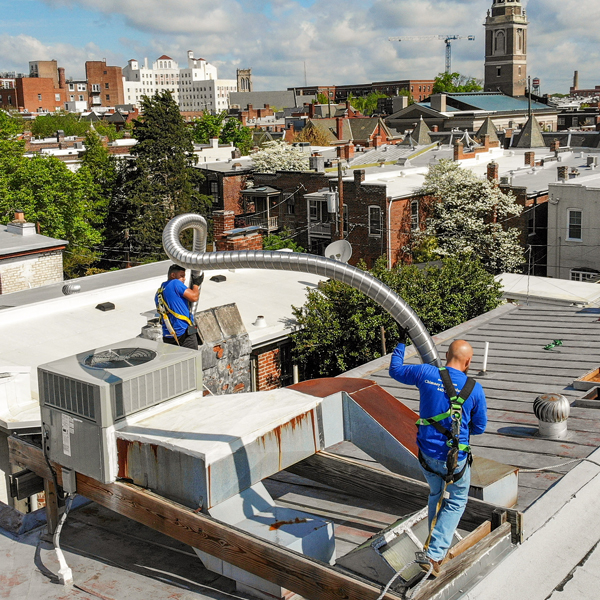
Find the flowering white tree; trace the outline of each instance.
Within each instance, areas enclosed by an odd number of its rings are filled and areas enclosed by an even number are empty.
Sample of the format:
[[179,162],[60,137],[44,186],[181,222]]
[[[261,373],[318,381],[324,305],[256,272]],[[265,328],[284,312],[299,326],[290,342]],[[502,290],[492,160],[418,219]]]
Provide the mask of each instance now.
[[438,164],[431,166],[419,193],[433,201],[425,230],[416,236],[421,245],[436,240],[435,253],[442,256],[457,256],[461,254],[476,255],[488,271],[493,273],[514,272],[520,269],[524,263],[524,253],[519,241],[520,233],[519,228],[507,226],[506,221],[521,215],[522,209],[512,193],[504,193],[493,183],[479,177],[450,160],[441,160]]
[[264,148],[251,154],[255,171],[261,173],[273,173],[277,171],[304,171],[309,169],[309,162],[307,154],[299,148],[291,145],[284,141],[272,141],[264,143]]

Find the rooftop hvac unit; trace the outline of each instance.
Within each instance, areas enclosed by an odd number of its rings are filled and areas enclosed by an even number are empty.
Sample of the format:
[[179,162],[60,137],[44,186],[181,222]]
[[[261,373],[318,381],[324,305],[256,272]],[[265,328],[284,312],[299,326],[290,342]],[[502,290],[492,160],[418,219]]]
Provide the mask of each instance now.
[[190,392],[202,389],[201,354],[196,351],[141,338],[136,338],[41,365],[38,369],[38,376],[43,429],[47,437],[45,444],[49,458],[64,466],[105,483],[114,481],[116,474],[116,450],[113,432],[116,424],[130,416]]

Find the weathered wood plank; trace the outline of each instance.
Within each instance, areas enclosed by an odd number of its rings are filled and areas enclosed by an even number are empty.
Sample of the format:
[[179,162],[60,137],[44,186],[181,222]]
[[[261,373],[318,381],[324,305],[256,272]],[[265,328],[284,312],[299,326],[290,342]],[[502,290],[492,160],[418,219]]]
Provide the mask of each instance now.
[[[427,484],[361,464],[354,460],[324,452],[320,452],[286,469],[303,477],[330,485],[356,496],[364,498],[377,498],[392,506],[397,505],[405,510],[416,511],[426,506],[429,493],[429,488]],[[466,531],[471,531],[490,518],[497,506],[470,497],[460,525]]]
[[[46,505],[45,510],[47,522],[47,531],[49,535],[54,535],[58,526],[59,518],[59,508],[57,491],[53,482],[52,479],[44,478],[44,488]],[[50,472],[48,477],[51,477]]]
[[[78,493],[110,509],[191,546],[196,547],[210,554],[312,600],[347,600],[359,598],[369,600],[377,599],[380,592],[379,588],[357,577],[351,577],[326,564],[285,548],[274,545],[240,530],[133,485],[122,483],[104,484],[77,473],[77,487]],[[47,479],[51,474],[40,449],[12,436],[9,441],[11,462],[23,465]],[[389,593],[385,596],[389,600],[399,599],[397,595]],[[60,485],[62,481],[61,468],[56,465]]]
[[493,531],[480,542],[455,559],[442,566],[440,573],[437,578],[427,582],[413,600],[426,600],[435,596],[435,594],[441,591],[461,573],[467,569],[475,565],[482,555],[486,553],[505,538],[510,535],[511,527],[510,523],[506,523]]
[[489,534],[491,533],[491,521],[487,521],[483,523],[476,529],[453,546],[449,551],[447,557],[449,561],[456,558],[478,543]]

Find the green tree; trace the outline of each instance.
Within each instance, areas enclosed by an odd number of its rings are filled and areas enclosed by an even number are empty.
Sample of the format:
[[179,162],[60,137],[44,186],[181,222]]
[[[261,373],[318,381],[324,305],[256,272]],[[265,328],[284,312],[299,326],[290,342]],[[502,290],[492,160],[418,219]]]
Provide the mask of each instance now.
[[150,261],[164,258],[162,246],[162,232],[168,221],[176,215],[187,212],[207,213],[212,202],[211,198],[200,194],[198,188],[202,176],[199,170],[194,168],[196,158],[193,153],[192,132],[186,125],[170,92],[165,91],[142,99],[142,117],[134,122],[133,133],[138,142],[132,149],[133,160],[125,165],[119,176],[116,192],[110,203],[107,227],[107,244],[117,251],[111,258],[121,257],[128,261],[133,258],[138,262]]
[[430,168],[418,193],[431,203],[426,230],[415,235],[415,244],[422,246],[426,238],[435,239],[437,243],[436,253],[440,256],[453,256],[471,254],[478,257],[489,273],[515,272],[524,264],[524,255],[520,243],[520,231],[515,227],[506,227],[505,222],[521,214],[522,208],[512,193],[504,193],[493,183],[478,177],[470,170],[462,168],[452,160],[441,160]]
[[222,112],[214,115],[207,112],[204,112],[201,117],[195,119],[192,124],[193,138],[194,142],[202,144],[209,144],[211,139],[220,137],[223,127],[226,115],[226,112]]
[[329,103],[329,99],[327,95],[321,92],[317,92],[316,99],[315,103],[320,104],[327,104]]
[[97,133],[91,130],[86,133],[85,142],[86,150],[82,157],[80,167],[76,174],[83,182],[88,210],[88,221],[101,232],[105,229],[108,207],[115,192],[117,181],[117,164],[115,159],[103,145]]
[[80,275],[99,257],[94,249],[101,241],[101,233],[89,222],[89,212],[86,196],[85,181],[69,170],[64,163],[53,157],[38,156],[30,159],[23,159],[12,174],[9,185],[0,201],[1,213],[6,223],[14,208],[23,208],[27,221],[39,223],[40,232],[47,236],[67,240],[69,245],[65,253],[64,262],[65,273],[70,277]]
[[482,90],[481,81],[474,78],[465,76],[456,72],[454,73],[440,73],[435,79],[433,90],[433,94],[444,93],[474,92]]
[[90,127],[90,121],[81,121],[78,115],[71,113],[53,113],[39,116],[35,119],[31,125],[31,130],[33,135],[44,138],[54,136],[60,130],[64,131],[65,136],[74,136],[83,137]]
[[239,120],[234,118],[231,118],[226,120],[219,137],[220,143],[226,144],[231,143],[240,150],[241,154],[245,156],[249,154],[254,145],[252,131],[249,127],[243,126]]
[[[398,325],[381,307],[361,293],[340,282],[329,280],[321,283],[317,289],[309,290],[303,307],[293,309],[299,328],[292,335],[295,359],[303,369],[305,378],[334,376],[382,356],[380,327],[384,326],[389,352],[398,341]],[[498,306],[501,300],[500,286],[475,258],[466,256],[444,259],[441,267],[430,266],[422,270],[413,265],[403,265],[388,271],[384,257],[377,261],[371,273],[391,288],[413,308],[432,336],[462,323]]]
[[290,249],[296,252],[305,252],[304,248],[302,247],[294,241],[294,234],[290,229],[285,228],[278,234],[267,235],[263,240],[263,250],[270,251],[274,251],[284,249]]
[[381,98],[387,98],[385,94],[378,92],[373,92],[365,97],[355,97],[349,94],[348,100],[353,107],[365,115],[371,115],[377,111],[378,101]]

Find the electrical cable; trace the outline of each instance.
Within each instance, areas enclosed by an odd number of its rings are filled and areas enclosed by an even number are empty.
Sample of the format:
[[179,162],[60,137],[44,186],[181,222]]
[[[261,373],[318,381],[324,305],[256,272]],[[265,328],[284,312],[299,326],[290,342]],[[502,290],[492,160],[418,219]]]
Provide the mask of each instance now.
[[69,512],[71,508],[74,496],[67,493],[65,509],[60,519],[56,530],[53,537],[53,541],[57,558],[60,566],[58,573],[59,582],[65,585],[69,585],[73,583],[73,576],[72,571],[69,567],[60,546],[60,534]]
[[56,494],[59,499],[62,500],[65,498],[64,493],[58,484],[57,475],[55,470],[51,464],[48,456],[47,451],[46,441],[49,440],[49,431],[45,429],[42,441],[43,451],[44,457],[48,467],[51,473]]

